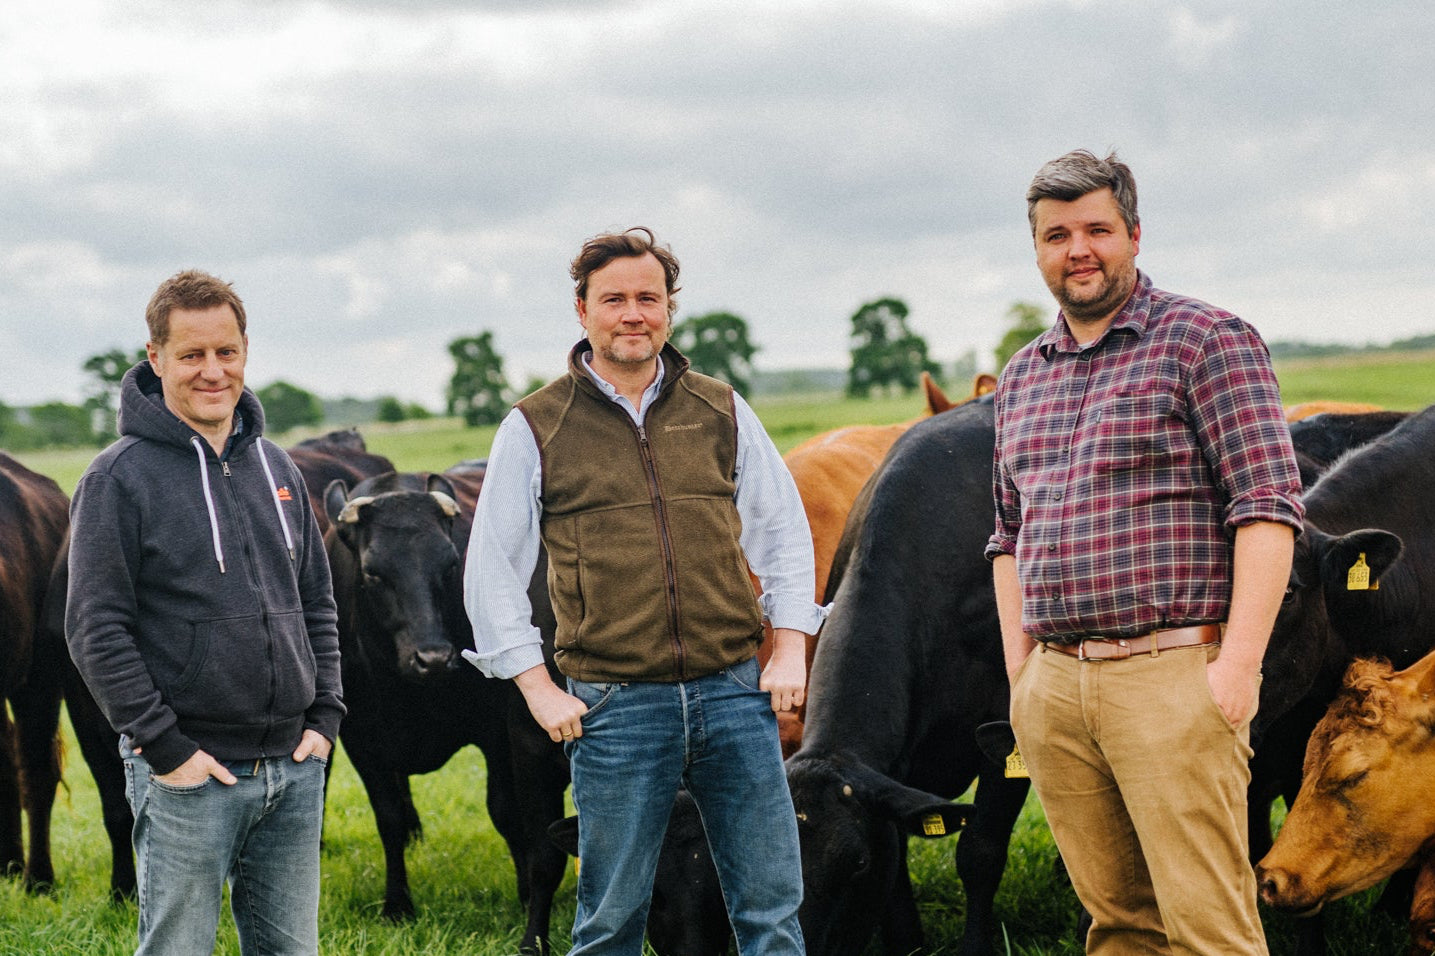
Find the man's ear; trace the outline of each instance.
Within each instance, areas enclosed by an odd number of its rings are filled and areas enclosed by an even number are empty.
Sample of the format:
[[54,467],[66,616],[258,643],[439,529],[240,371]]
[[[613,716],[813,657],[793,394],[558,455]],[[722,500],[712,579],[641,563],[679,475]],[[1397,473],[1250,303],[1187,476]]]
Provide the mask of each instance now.
[[1133,245],[1133,255],[1139,254],[1139,248],[1141,233],[1141,225],[1138,223],[1131,232],[1131,237]]

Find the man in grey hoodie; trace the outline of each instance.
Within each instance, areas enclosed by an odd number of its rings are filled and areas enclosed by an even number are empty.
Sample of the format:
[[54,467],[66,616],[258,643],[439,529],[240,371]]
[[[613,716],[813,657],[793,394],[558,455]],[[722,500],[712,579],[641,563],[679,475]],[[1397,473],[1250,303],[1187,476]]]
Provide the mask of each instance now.
[[245,309],[228,282],[191,270],[163,282],[147,307],[148,357],[123,378],[118,440],[94,459],[74,494],[66,630],[71,656],[122,742],[139,879],[139,955],[212,952],[226,880],[243,954],[316,954],[324,769],[343,714],[336,615],[326,554],[300,473],[282,449],[261,438],[265,418],[257,397],[243,385],[247,346]]

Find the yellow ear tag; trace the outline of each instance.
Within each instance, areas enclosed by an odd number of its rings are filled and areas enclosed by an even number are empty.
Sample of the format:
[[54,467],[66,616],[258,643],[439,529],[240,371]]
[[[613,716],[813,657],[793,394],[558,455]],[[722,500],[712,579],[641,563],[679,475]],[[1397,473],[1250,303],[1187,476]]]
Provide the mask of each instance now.
[[1030,778],[1023,757],[1015,746],[1013,750],[1006,760],[1004,777],[1009,778]]
[[581,874],[581,859],[575,856],[573,865],[574,867],[574,872],[575,878]]
[[1349,570],[1347,580],[1347,591],[1365,591],[1378,589],[1378,584],[1372,585],[1370,579],[1370,569],[1366,562],[1366,555],[1362,552],[1355,563]]
[[923,833],[927,836],[942,836],[946,835],[946,829],[944,819],[940,814],[931,814],[923,818]]

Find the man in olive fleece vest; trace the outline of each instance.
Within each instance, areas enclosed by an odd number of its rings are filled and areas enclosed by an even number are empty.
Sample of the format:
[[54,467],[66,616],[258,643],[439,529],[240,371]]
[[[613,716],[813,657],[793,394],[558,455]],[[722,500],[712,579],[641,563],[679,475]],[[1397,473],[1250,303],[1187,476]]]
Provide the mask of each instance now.
[[[589,239],[571,266],[577,313],[586,336],[570,353],[567,374],[519,402],[495,435],[465,570],[465,602],[475,629],[476,650],[465,654],[489,676],[515,679],[535,719],[569,755],[579,824],[580,871],[572,953],[640,955],[659,848],[678,787],[686,785],[700,808],[739,947],[748,956],[803,953],[798,917],[802,883],[796,822],[782,764],[775,714],[802,705],[805,687],[805,643],[825,614],[813,601],[813,547],[800,499],[782,460],[750,408],[728,385],[690,370],[686,359],[668,343],[679,263],[642,227]],[[526,591],[541,541],[549,553],[549,589],[557,619],[557,659],[567,690],[549,679]],[[773,654],[761,672],[756,659],[764,616],[773,624]],[[746,572],[750,566],[764,587],[756,599]]]

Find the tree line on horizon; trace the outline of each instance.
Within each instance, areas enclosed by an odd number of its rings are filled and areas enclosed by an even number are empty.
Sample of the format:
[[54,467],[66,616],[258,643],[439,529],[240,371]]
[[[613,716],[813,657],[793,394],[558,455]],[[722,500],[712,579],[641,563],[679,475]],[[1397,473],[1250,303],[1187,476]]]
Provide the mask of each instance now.
[[[54,446],[103,446],[115,438],[119,385],[127,369],[146,357],[143,348],[128,353],[117,348],[90,356],[81,366],[87,378],[87,394],[80,406],[56,401],[19,409],[0,402],[0,448],[21,451]],[[939,364],[930,359],[926,340],[908,326],[909,308],[901,298],[883,297],[864,304],[850,317],[850,363],[845,375],[845,393],[852,398],[916,390],[925,371],[943,385],[948,381]],[[533,377],[518,391],[510,385],[490,329],[473,335],[456,338],[447,345],[455,367],[446,389],[444,412],[474,426],[497,424],[516,399],[546,383]],[[675,322],[670,341],[688,357],[694,369],[721,379],[748,397],[756,374],[751,362],[760,348],[751,341],[746,321],[732,312],[716,311]],[[280,380],[254,390],[264,405],[269,429],[277,434],[298,427],[318,427],[327,420],[324,400],[297,385]],[[1387,345],[1338,345],[1291,341],[1272,342],[1269,347],[1275,359],[1317,358],[1335,355],[1435,349],[1435,333],[1396,340]],[[993,352],[998,373],[1020,348],[1047,328],[1051,320],[1040,306],[1018,300],[1006,310],[1007,329]],[[373,421],[394,422],[432,417],[435,413],[421,404],[386,395],[374,400],[341,399],[337,404],[359,409]],[[951,381],[969,380],[978,371],[976,350],[969,350],[951,365]]]

